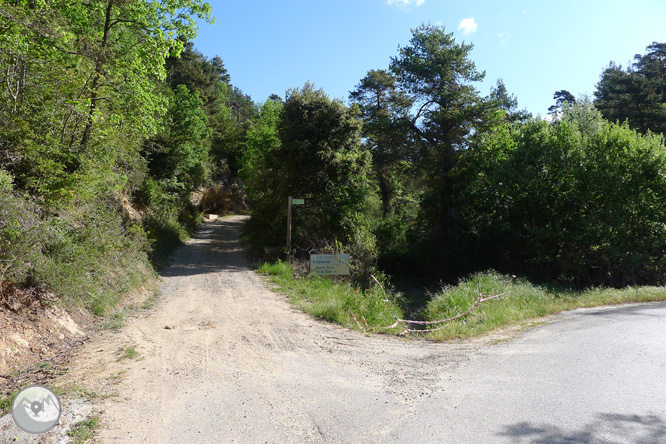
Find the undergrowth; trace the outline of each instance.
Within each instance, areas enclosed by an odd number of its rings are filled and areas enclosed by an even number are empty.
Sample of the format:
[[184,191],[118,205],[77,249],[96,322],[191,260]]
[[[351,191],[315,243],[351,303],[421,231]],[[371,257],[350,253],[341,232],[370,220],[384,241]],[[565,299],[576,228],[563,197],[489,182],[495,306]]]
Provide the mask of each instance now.
[[442,340],[480,335],[496,329],[518,324],[530,320],[572,309],[639,302],[666,301],[666,287],[628,287],[623,289],[599,288],[577,291],[535,285],[523,279],[516,279],[490,271],[476,274],[460,281],[456,286],[443,288],[440,292],[434,294],[424,308],[424,318],[431,321],[449,318],[462,313],[474,304],[479,292],[485,297],[507,293],[499,298],[483,302],[475,309],[466,315],[445,325],[441,330],[430,333],[428,337],[435,339]]
[[337,323],[350,328],[359,329],[351,314],[355,315],[361,326],[377,327],[391,324],[395,321],[394,316],[402,316],[402,310],[396,296],[386,292],[380,285],[374,285],[366,290],[356,289],[344,280],[333,280],[329,278],[308,276],[295,276],[289,264],[284,262],[264,263],[259,269],[260,273],[270,276],[271,280],[286,294],[291,302],[304,311],[319,319]]
[[[628,303],[666,301],[666,287],[628,287],[624,289],[596,288],[580,291],[535,285],[525,280],[489,271],[475,274],[460,281],[457,285],[443,287],[440,291],[432,293],[423,302],[423,306],[416,311],[415,318],[422,321],[438,321],[462,315],[473,306],[480,293],[485,298],[502,295],[482,302],[466,314],[450,322],[425,326],[433,331],[420,331],[415,333],[428,339],[442,341],[477,336],[499,329],[522,324],[528,321],[571,309]],[[402,325],[389,329],[383,328],[395,324],[395,316],[402,318],[401,296],[384,292],[385,286],[376,285],[366,291],[356,290],[344,281],[335,281],[325,278],[294,275],[291,267],[285,262],[265,263],[259,268],[259,272],[269,276],[288,297],[294,305],[316,317],[354,329],[360,329],[350,314],[351,309],[364,331],[401,333],[405,330]],[[418,324],[402,324],[418,330]]]

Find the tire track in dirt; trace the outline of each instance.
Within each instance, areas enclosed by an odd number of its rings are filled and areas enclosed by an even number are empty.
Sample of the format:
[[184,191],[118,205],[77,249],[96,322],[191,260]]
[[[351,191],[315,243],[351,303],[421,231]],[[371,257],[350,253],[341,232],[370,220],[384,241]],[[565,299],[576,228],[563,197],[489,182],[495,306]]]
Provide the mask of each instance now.
[[[119,396],[102,401],[101,443],[276,443],[383,442],[405,417],[434,393],[446,391],[451,377],[478,355],[479,343],[441,344],[401,339],[392,336],[366,335],[314,320],[291,306],[282,296],[271,291],[251,269],[239,239],[241,227],[247,217],[235,216],[208,223],[174,255],[173,264],[163,272],[162,295],[150,315],[131,319],[122,331],[104,344],[89,344],[90,351],[72,377],[86,381],[92,374],[124,370],[123,379],[115,388]],[[139,358],[118,363],[108,357],[118,343],[134,345]]]

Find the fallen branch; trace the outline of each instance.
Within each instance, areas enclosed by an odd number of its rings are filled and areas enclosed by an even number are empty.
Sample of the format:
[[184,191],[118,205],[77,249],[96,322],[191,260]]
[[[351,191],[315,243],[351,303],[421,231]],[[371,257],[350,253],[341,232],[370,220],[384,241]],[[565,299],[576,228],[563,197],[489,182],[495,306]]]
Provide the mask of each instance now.
[[[425,333],[440,330],[446,326],[450,322],[460,318],[468,314],[477,308],[483,302],[498,298],[512,292],[510,291],[484,298],[479,288],[477,300],[464,312],[458,315],[444,319],[433,321],[421,321],[402,319],[395,316],[396,322],[389,326],[376,328],[385,330],[394,328],[399,326],[403,327],[403,332],[399,335],[405,335],[411,332]],[[408,324],[421,325],[434,325],[445,324],[439,327],[428,329],[413,329],[409,328]],[[366,322],[366,329],[363,329],[357,319],[352,310],[350,308],[350,313],[360,330],[371,331]]]

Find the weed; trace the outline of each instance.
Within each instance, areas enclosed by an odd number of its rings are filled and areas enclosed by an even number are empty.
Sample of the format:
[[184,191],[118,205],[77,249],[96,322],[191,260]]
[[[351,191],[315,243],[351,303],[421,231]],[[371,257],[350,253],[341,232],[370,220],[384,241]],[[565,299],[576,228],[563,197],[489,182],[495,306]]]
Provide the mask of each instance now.
[[76,383],[71,384],[66,386],[58,386],[54,387],[55,393],[59,396],[66,395],[81,398],[92,401],[92,400],[101,399],[111,398],[116,396],[119,394],[115,392],[102,392],[89,389],[80,385]]
[[0,416],[4,416],[6,414],[10,413],[13,400],[20,390],[21,389],[16,389],[6,395],[0,395]]
[[[412,307],[410,311],[417,313],[422,320],[436,321],[461,315],[473,306],[480,292],[485,297],[507,293],[502,296],[482,303],[468,313],[428,334],[427,338],[440,341],[481,335],[500,328],[519,325],[519,331],[544,323],[535,319],[570,309],[635,302],[666,301],[666,287],[630,287],[623,289],[606,289],[596,288],[578,292],[550,286],[538,286],[527,281],[489,271],[473,275],[460,281],[458,285],[445,287],[421,300],[421,307]],[[261,265],[257,271],[267,276],[289,299],[293,304],[317,318],[352,328],[359,328],[349,310],[354,313],[363,330],[366,321],[370,331],[400,331],[399,329],[387,330],[377,328],[394,324],[395,316],[402,317],[400,295],[390,294],[377,285],[365,291],[355,290],[348,284],[324,278],[295,276],[289,264],[282,262]]]
[[122,370],[109,376],[107,378],[108,381],[113,384],[118,384],[123,378],[126,373],[126,370]]
[[388,325],[394,322],[394,316],[402,316],[402,311],[398,303],[396,296],[385,292],[381,286],[373,286],[366,290],[354,289],[349,283],[321,277],[294,277],[291,267],[286,262],[277,262],[270,264],[263,264],[258,271],[268,276],[271,281],[277,284],[282,291],[286,293],[292,303],[303,310],[320,319],[341,324],[353,328],[359,328],[351,316],[352,312],[363,326],[366,321],[369,327],[375,327]]
[[66,433],[73,438],[73,444],[82,444],[88,442],[93,438],[95,429],[99,426],[99,422],[98,418],[91,418],[84,420],[80,421],[73,425],[71,429]]
[[116,331],[120,330],[124,324],[127,315],[126,311],[122,310],[115,313],[109,317],[100,325],[102,329],[106,329]]
[[133,359],[137,357],[138,353],[135,349],[135,347],[133,346],[129,346],[125,347],[120,347],[117,351],[116,353],[117,357],[117,361],[120,361],[124,359]]

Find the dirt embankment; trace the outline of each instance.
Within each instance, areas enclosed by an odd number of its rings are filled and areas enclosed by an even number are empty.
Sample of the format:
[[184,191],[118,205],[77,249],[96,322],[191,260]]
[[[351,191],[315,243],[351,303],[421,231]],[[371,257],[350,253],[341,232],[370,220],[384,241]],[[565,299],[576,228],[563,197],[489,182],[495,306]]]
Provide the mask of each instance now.
[[0,390],[4,393],[19,382],[15,373],[37,365],[62,361],[71,348],[81,344],[86,338],[85,327],[91,323],[91,318],[83,313],[69,313],[45,300],[43,294],[40,299],[32,292],[20,289],[5,281],[0,284]]

